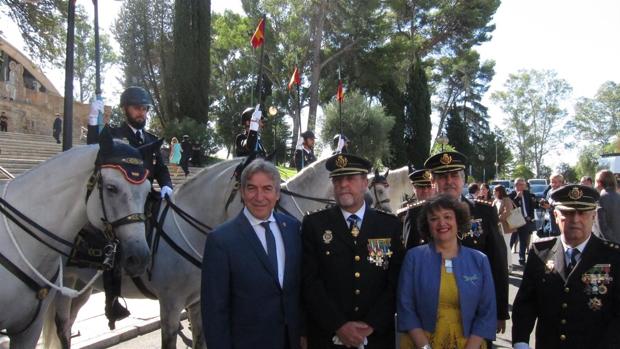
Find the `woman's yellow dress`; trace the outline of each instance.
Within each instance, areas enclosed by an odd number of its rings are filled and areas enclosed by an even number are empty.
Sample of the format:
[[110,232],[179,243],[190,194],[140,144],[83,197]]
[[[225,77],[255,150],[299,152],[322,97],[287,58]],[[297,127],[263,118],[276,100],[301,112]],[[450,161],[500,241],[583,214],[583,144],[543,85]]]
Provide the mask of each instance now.
[[[466,345],[467,339],[463,334],[460,309],[458,289],[454,273],[447,273],[442,262],[438,311],[436,327],[434,333],[425,332],[433,349],[463,349]],[[413,344],[409,336],[406,337],[409,343],[406,344],[404,340],[401,340],[401,348],[413,348]],[[480,348],[486,349],[486,344],[484,341]]]

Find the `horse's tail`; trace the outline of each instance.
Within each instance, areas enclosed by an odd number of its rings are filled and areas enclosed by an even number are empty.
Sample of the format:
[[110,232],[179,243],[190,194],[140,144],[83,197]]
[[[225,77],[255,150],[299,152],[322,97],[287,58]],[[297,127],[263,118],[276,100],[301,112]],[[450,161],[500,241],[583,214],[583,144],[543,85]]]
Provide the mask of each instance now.
[[55,298],[48,307],[45,316],[43,326],[41,339],[43,340],[42,347],[48,349],[61,349],[62,346],[57,333],[56,318],[56,304],[57,300]]

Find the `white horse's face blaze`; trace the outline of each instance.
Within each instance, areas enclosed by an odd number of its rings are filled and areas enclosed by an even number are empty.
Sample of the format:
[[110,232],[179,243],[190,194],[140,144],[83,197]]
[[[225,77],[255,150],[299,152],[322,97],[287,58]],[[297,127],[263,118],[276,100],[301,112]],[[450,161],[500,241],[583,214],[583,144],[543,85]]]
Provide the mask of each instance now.
[[391,212],[392,210],[390,206],[390,192],[389,185],[385,183],[378,182],[373,184],[369,189],[374,201],[374,205],[375,207],[388,212]]
[[[130,214],[139,213],[144,213],[144,204],[151,187],[149,180],[138,184],[130,183],[119,170],[111,168],[105,168],[101,169],[103,198],[108,221],[114,222]],[[136,222],[115,227],[116,236],[120,242],[121,252],[119,261],[131,277],[144,273],[149,262],[150,252],[145,237],[145,222]],[[94,189],[87,204],[87,211],[89,222],[102,231],[103,227],[102,219],[104,215],[98,190]]]

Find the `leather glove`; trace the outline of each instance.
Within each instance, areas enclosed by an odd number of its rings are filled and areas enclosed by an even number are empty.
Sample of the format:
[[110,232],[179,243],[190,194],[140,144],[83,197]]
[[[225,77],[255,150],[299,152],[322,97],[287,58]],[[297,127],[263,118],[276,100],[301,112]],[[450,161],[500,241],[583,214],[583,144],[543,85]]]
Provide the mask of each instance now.
[[98,121],[99,113],[103,113],[104,109],[104,102],[101,100],[96,99],[91,102],[90,107],[90,111],[88,117],[88,125],[92,126],[96,126],[98,125]]
[[173,189],[168,186],[163,186],[160,191],[161,197],[163,199],[168,195],[172,199]]
[[252,115],[250,125],[250,130],[253,131],[258,131],[259,127],[259,124],[262,117],[262,112],[260,109],[260,104],[256,105],[255,110]]

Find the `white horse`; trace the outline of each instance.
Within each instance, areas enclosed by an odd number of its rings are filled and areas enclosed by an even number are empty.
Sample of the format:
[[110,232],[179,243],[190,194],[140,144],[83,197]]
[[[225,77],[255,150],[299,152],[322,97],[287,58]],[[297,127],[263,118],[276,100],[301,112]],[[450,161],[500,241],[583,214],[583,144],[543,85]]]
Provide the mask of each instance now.
[[[175,191],[173,203],[185,213],[195,218],[203,224],[191,222],[182,218],[174,208],[169,208],[161,226],[171,242],[188,257],[183,257],[165,238],[161,239],[156,252],[153,253],[153,265],[148,275],[141,275],[140,281],[147,290],[159,299],[160,309],[162,348],[175,348],[181,312],[184,308],[188,310],[192,330],[193,348],[205,348],[200,310],[200,302],[201,276],[200,265],[206,237],[204,225],[215,227],[238,214],[243,208],[239,193],[233,190],[235,186],[234,170],[243,159],[238,158],[215,164],[201,171],[182,185]],[[300,220],[307,212],[323,208],[326,204],[333,203],[333,192],[328,172],[325,168],[325,160],[320,160],[305,168],[295,176],[281,185],[282,191],[277,209],[294,216]],[[65,348],[69,348],[71,328],[80,306],[88,299],[71,300],[61,296],[56,304],[57,311],[55,321],[49,321],[48,325],[61,324],[58,333]],[[121,295],[128,298],[147,298],[130,277],[123,277]],[[93,273],[86,270],[75,270],[80,279],[87,280]],[[160,211],[160,221],[166,205],[164,202]],[[101,289],[101,285],[96,283],[95,287]]]
[[397,212],[403,202],[409,200],[413,195],[412,186],[409,179],[409,170],[407,165],[397,169],[388,169],[384,175],[380,176],[387,180],[387,186],[385,180],[373,181],[378,172],[376,170],[374,175],[369,175],[369,190],[373,197],[373,202],[378,203],[383,202],[383,206],[378,207],[391,212]]
[[[129,274],[142,274],[147,266],[150,253],[144,237],[144,222],[138,218],[144,217],[144,204],[150,188],[148,181],[140,183],[128,181],[119,168],[108,164],[102,156],[104,152],[114,158],[116,154],[127,155],[127,145],[115,142],[102,134],[101,149],[98,145],[78,147],[57,155],[0,187],[3,212],[0,216],[0,253],[5,261],[0,266],[0,329],[6,330],[10,338],[11,348],[34,348],[39,337],[45,311],[58,290],[75,297],[76,291],[58,286],[62,273],[63,255],[68,255],[78,232],[87,222],[104,230],[104,220],[111,223],[108,227],[115,226],[110,233],[119,240],[122,252],[120,262]],[[17,218],[18,225],[9,218],[15,216],[14,212],[6,212],[9,205],[24,215]],[[92,187],[91,195],[87,196],[89,182],[99,184]],[[26,232],[32,232],[45,243],[38,241]],[[95,168],[95,159],[104,161]],[[95,182],[90,182],[89,178],[100,178]],[[90,177],[94,173],[99,173],[99,177]],[[134,149],[136,155],[143,156]]]

